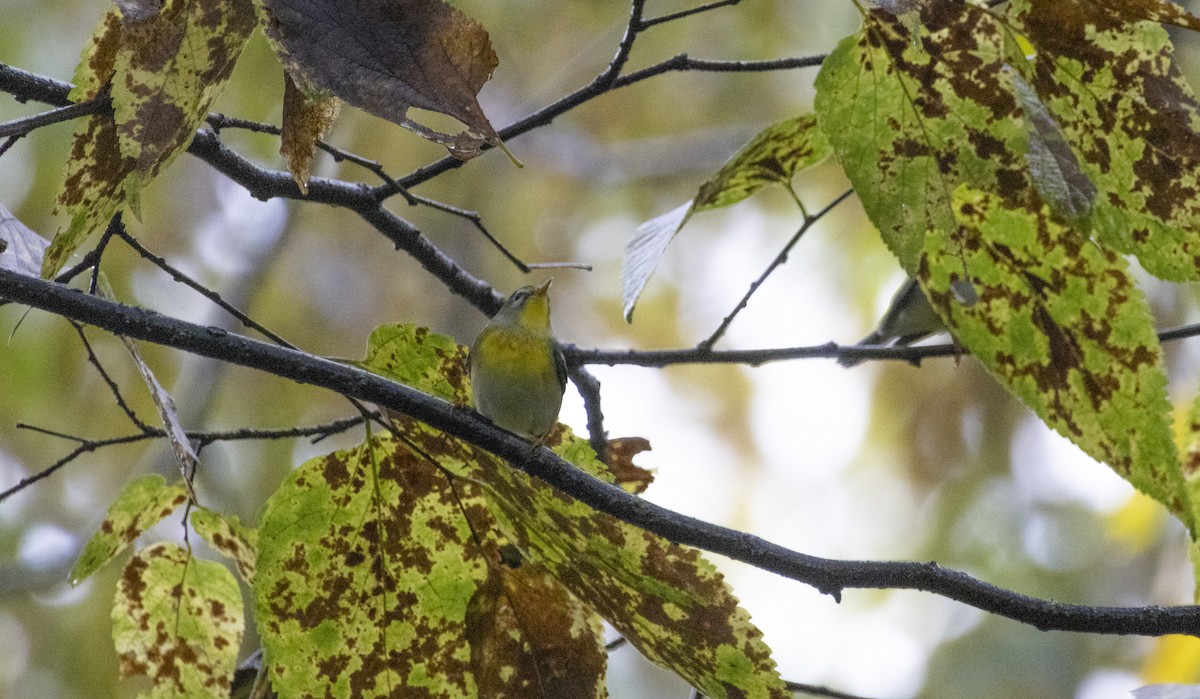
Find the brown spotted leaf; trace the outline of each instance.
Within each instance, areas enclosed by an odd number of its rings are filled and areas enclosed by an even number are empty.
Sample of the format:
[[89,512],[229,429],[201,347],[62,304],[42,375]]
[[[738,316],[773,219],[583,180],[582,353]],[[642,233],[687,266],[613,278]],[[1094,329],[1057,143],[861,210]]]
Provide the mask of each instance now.
[[340,112],[340,100],[329,95],[305,94],[289,76],[285,75],[285,85],[280,153],[288,159],[289,171],[303,194],[307,194],[311,166],[317,142],[326,134]]
[[[528,558],[542,565],[579,599],[593,608],[648,658],[672,670],[709,697],[789,697],[760,634],[716,570],[697,551],[677,545],[600,512],[495,459],[490,465],[482,453],[477,478],[486,479],[489,504],[503,531]],[[570,453],[578,437],[555,445],[553,441],[566,435],[559,431],[549,441],[562,456]],[[579,456],[567,460],[580,464]]]
[[[579,601],[611,623],[650,659],[672,670],[710,697],[788,697],[766,644],[717,571],[694,550],[679,546],[597,511],[520,472],[494,456],[402,415],[394,417],[395,427],[414,449],[437,460],[444,472],[457,476],[456,487],[479,484],[490,517],[472,514],[471,522],[497,521],[499,533],[492,536],[515,543],[526,559],[542,567]],[[364,367],[453,402],[465,402],[469,393],[469,380],[464,372],[466,348],[428,332],[400,326],[386,326],[375,331]],[[614,475],[597,460],[588,443],[560,424],[544,441],[562,458],[610,484]]]
[[478,588],[468,607],[466,622],[472,653],[472,662],[480,697],[520,699],[531,697],[603,698],[607,696],[604,680],[607,654],[605,650],[599,617],[576,599],[552,576],[535,564],[524,562],[513,568],[506,564],[492,565],[487,581]]
[[1119,19],[1130,22],[1141,20],[1174,25],[1200,32],[1200,19],[1189,13],[1181,6],[1167,0],[1090,0],[1090,4]]
[[[478,154],[481,142],[499,146],[501,141],[480,107],[476,96],[498,64],[486,30],[466,14],[440,0],[329,0],[318,4],[304,0],[263,0],[262,24],[292,79],[307,92],[325,91],[372,114],[401,125],[449,148],[456,157],[468,158]],[[442,134],[414,122],[406,116],[410,106],[446,114],[465,124],[475,136]]]
[[[1073,205],[1094,225],[1113,208],[1101,179],[1087,166],[1088,150],[1072,137],[1071,127],[1035,80],[1039,100],[1019,98],[1015,72],[1005,67],[1005,57],[1013,55],[1011,33],[983,7],[946,0],[925,0],[916,24],[907,24],[880,10],[868,12],[861,32],[843,41],[824,63],[817,81],[816,111],[864,207],[907,272],[917,278],[956,339],[1045,422],[1162,503],[1192,530],[1196,518],[1182,485],[1168,426],[1160,351],[1145,303],[1117,256],[1096,246],[1085,233],[1062,226]],[[1074,157],[1098,191],[1089,214],[1087,185],[1069,170]],[[1064,181],[1057,196],[1049,185],[1055,167]],[[1050,144],[1059,125],[1071,148]],[[964,285],[974,290],[970,303],[953,290]],[[1029,166],[1036,164],[1045,180],[1036,182]],[[1047,106],[1054,123],[1036,108],[1039,101]]]
[[129,16],[114,8],[105,15],[78,69],[72,99],[93,98],[107,89],[112,98],[113,113],[99,113],[85,120],[77,131],[58,205],[72,219],[68,228],[55,237],[43,264],[43,276],[49,276],[59,269],[90,232],[127,204],[137,214],[141,189],[187,147],[215,97],[223,87],[244,44],[255,25],[251,0],[166,0],[157,12],[141,12],[142,4],[128,2]]
[[1123,252],[1135,254],[1147,270],[1162,278],[1179,281],[1200,279],[1200,105],[1175,62],[1170,37],[1157,21],[1200,29],[1200,21],[1166,0],[1139,0],[1135,2],[1080,0],[1019,0],[1009,4],[1009,18],[1036,50],[1028,79],[1082,160],[1084,172],[1099,189],[1098,204],[1089,222],[1099,239]]
[[814,108],[837,156],[871,220],[910,276],[915,276],[928,231],[952,231],[957,227],[950,199],[955,187],[964,182],[1011,200],[1023,201],[1034,188],[1026,164],[1027,136],[1022,109],[1014,95],[1009,74],[1003,70],[1005,33],[1000,24],[982,7],[946,0],[927,0],[920,7],[921,26],[912,28],[883,9],[870,10],[859,33],[843,39],[821,66]]
[[255,588],[256,616],[268,660],[271,684],[281,696],[425,697],[463,697],[477,694],[464,622],[469,601],[487,575],[487,565],[464,514],[476,498],[471,483],[450,484],[445,473],[406,445],[382,438],[359,447],[316,458],[298,467],[269,500],[261,522]]
[[157,474],[147,474],[130,483],[110,506],[107,513],[98,530],[86,544],[68,579],[72,585],[78,585],[122,552],[142,533],[169,515],[178,507],[187,501],[187,492],[181,484],[167,485],[164,478]]
[[[963,226],[952,235],[936,231],[928,237],[920,271],[932,304],[951,320],[957,338],[1010,390],[1030,406],[1043,421],[1169,509],[1191,529],[1196,516],[1185,491],[1171,430],[1161,351],[1147,303],[1130,276],[1123,257],[1093,244],[1086,236],[1057,222],[1045,206],[1036,209],[1008,207],[999,197],[963,186],[954,193],[955,212]],[[978,301],[967,307],[954,299],[951,285],[966,274],[978,293]]]
[[160,543],[141,550],[130,559],[119,582],[112,612],[113,636],[123,677],[148,676],[154,685],[145,697],[228,697],[244,627],[241,592],[233,575],[221,564],[192,558],[187,550],[171,543]]
[[241,578],[248,584],[253,584],[257,551],[258,531],[243,524],[235,515],[222,515],[206,508],[197,506],[192,509],[189,518],[190,523],[197,533],[214,549],[232,560]]

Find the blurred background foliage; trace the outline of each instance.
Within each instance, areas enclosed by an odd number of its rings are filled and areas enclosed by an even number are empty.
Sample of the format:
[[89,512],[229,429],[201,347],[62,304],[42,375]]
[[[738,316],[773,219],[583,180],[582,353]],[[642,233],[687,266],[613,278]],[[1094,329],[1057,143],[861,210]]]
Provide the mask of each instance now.
[[[933,560],[1027,595],[1095,605],[1189,604],[1192,588],[1181,527],[1109,472],[1051,433],[968,360],[939,359],[916,367],[876,361],[846,372],[827,360],[741,366],[597,367],[610,436],[646,436],[655,448],[638,460],[658,474],[646,497],[688,514],[752,532],[805,553],[840,558]],[[419,188],[419,194],[480,213],[489,229],[527,262],[577,261],[594,271],[555,271],[555,322],[559,338],[586,347],[651,349],[690,346],[707,337],[802,222],[787,194],[770,188],[732,209],[698,215],[674,242],[629,326],[621,319],[619,273],[624,241],[640,222],[678,206],[747,139],[779,119],[810,110],[816,68],[764,73],[671,73],[601,97],[510,143],[524,170],[492,152]],[[797,583],[719,559],[735,590],[765,633],[786,678],[876,697],[1116,696],[1143,683],[1200,681],[1200,642],[1188,638],[1143,639],[1042,632],[919,592],[849,591],[841,604]],[[486,320],[347,211],[302,203],[256,200],[186,154],[143,195],[143,221],[129,223],[141,241],[300,347],[317,354],[357,358],[372,327],[385,322],[417,322],[468,343]],[[0,697],[133,696],[141,686],[117,680],[109,617],[117,566],[72,591],[64,582],[70,564],[123,484],[147,470],[175,472],[165,446],[140,443],[87,455],[0,506]],[[870,329],[903,277],[853,199],[827,215],[755,297],[718,346],[744,348],[852,342]],[[0,307],[0,488],[50,465],[74,444],[17,427],[18,422],[83,437],[109,437],[131,430],[69,325],[47,314]],[[488,27],[501,64],[480,98],[494,125],[504,125],[589,82],[610,59],[629,11],[625,1],[458,0],[455,4]],[[848,1],[746,0],[735,6],[655,28],[641,37],[630,61],[633,69],[685,52],[695,57],[746,60],[822,54],[858,26],[857,11]],[[350,414],[344,399],[250,371],[144,346],[143,355],[173,393],[190,429],[307,426]],[[106,3],[101,0],[0,0],[0,61],[66,81]],[[359,441],[359,433],[312,444],[302,440],[221,443],[204,449],[199,485],[204,502],[255,523],[263,501],[289,470],[309,456]],[[51,213],[73,127],[61,125],[36,131],[0,158],[0,201],[47,238],[65,224]],[[116,243],[103,260],[119,298],[188,319],[240,329],[200,298]],[[396,198],[389,205],[470,271],[507,293],[527,280],[462,220]],[[396,177],[442,156],[444,151],[392,125],[347,108],[328,141],[381,162]],[[261,35],[254,37],[216,108],[232,116],[279,124],[283,73]],[[641,661],[629,647],[613,652],[610,674],[613,697],[688,696],[680,680]],[[154,411],[131,361],[113,338],[89,331],[97,353],[132,405],[149,419]],[[1161,327],[1198,320],[1195,288],[1145,282]],[[1172,397],[1182,412],[1199,387],[1195,340],[1168,346]],[[798,177],[795,187],[811,212],[825,205],[848,186],[835,164],[828,163]],[[282,168],[274,137],[229,130],[225,141],[257,163]],[[1195,86],[1200,75],[1200,40],[1177,32],[1178,59]],[[375,184],[370,172],[318,155],[316,174]],[[0,121],[42,110],[0,95]],[[581,432],[585,423],[578,397],[570,391],[562,419]],[[650,0],[651,17],[697,4]],[[181,538],[178,517],[152,531],[153,538]]]

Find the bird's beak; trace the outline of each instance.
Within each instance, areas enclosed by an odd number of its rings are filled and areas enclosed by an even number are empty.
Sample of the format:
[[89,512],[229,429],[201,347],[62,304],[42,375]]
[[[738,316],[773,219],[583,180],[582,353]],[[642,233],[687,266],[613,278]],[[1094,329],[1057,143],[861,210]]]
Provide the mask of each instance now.
[[533,293],[538,296],[545,296],[548,292],[553,280],[553,278],[548,279],[542,284],[536,287]]

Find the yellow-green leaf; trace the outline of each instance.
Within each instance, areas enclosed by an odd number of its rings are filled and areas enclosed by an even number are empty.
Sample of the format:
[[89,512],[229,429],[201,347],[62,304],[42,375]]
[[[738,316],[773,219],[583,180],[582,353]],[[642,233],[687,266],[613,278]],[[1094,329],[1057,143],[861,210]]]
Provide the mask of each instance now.
[[791,189],[791,181],[797,173],[824,160],[831,152],[829,144],[814,115],[806,114],[778,122],[761,131],[701,186],[692,201],[644,223],[636,229],[626,246],[622,272],[623,305],[626,321],[630,320],[636,302],[670,242],[693,214],[738,203],[764,186],[775,183]]
[[123,677],[145,675],[153,682],[152,688],[140,696],[154,698],[185,697],[228,697],[244,627],[241,592],[233,575],[221,564],[192,558],[188,551],[174,544],[160,543],[141,550],[130,559],[119,582],[112,612],[113,636]]
[[178,507],[187,501],[187,494],[183,484],[167,485],[163,476],[156,474],[147,474],[130,483],[111,505],[99,528],[88,541],[69,576],[69,582],[73,585],[79,584],[118,555],[142,533],[166,517]]
[[[649,659],[672,670],[709,697],[789,697],[761,635],[715,568],[695,550],[682,547],[600,512],[495,459],[489,465],[486,454],[479,454],[477,477],[487,484],[488,503],[502,530],[529,558],[543,566],[575,596],[597,611]],[[576,451],[577,437],[555,447],[558,452]]]
[[452,338],[432,333],[428,329],[409,324],[390,324],[378,327],[370,334],[366,358],[354,364],[366,370],[455,404],[470,404],[470,393],[465,350]]
[[1170,35],[1156,22],[1170,22],[1198,29],[1200,22],[1177,6],[1161,0],[1126,2],[1082,0],[1017,0],[1009,4],[1009,19],[1037,50],[1029,71],[1030,81],[1083,162],[1083,170],[1100,191],[1090,223],[1101,240],[1123,252],[1135,254],[1146,269],[1161,278],[1180,281],[1200,279],[1200,105],[1174,59]]
[[[1082,234],[1055,221],[1047,208],[1007,207],[999,197],[964,186],[956,190],[953,201],[961,228],[951,236],[938,231],[928,237],[920,275],[933,305],[950,320],[956,336],[1006,387],[1029,405],[1042,420],[1173,512],[1191,530],[1197,517],[1185,491],[1171,429],[1161,351],[1147,304],[1120,256],[1096,246]],[[950,286],[965,275],[976,289],[979,301],[968,306],[956,301]]]
[[189,520],[193,528],[212,548],[228,557],[233,561],[240,576],[248,584],[253,584],[257,551],[258,531],[243,524],[236,516],[220,514],[206,508],[196,506],[191,512]]
[[778,122],[760,132],[700,187],[693,203],[693,213],[732,205],[744,199],[768,184],[779,184],[789,188],[793,177],[799,172],[824,160],[832,152],[824,134],[817,126],[816,117],[809,113]]
[[157,12],[132,12],[127,16],[114,8],[105,15],[76,73],[77,86],[72,97],[92,98],[108,85],[114,112],[96,114],[84,121],[77,131],[57,205],[72,219],[67,229],[55,237],[43,262],[42,275],[51,276],[82,243],[87,235],[127,204],[137,214],[141,190],[187,146],[218,93],[224,87],[243,45],[256,24],[251,0],[166,0]]
[[[910,25],[877,8],[867,13],[862,31],[843,41],[824,63],[817,81],[816,111],[867,212],[905,269],[918,280],[956,338],[1045,422],[1163,504],[1193,530],[1196,517],[1183,486],[1169,430],[1161,354],[1146,305],[1118,256],[1093,244],[1086,233],[1062,225],[1073,209],[1092,226],[1111,217],[1114,206],[1093,169],[1083,168],[1099,190],[1092,204],[1086,181],[1069,172],[1076,155],[1086,163],[1090,156],[1038,80],[1032,81],[1039,94],[1020,97],[1021,84],[1004,60],[1017,55],[1011,33],[983,6],[946,0],[927,0],[920,5],[918,21]],[[953,288],[972,287],[974,303],[963,303]],[[1059,125],[1070,146],[1052,145]],[[1080,39],[1087,31],[1073,26],[1062,33]],[[1038,105],[1044,101],[1057,121],[1047,120]],[[1042,168],[1042,182],[1035,181],[1030,165]]]
[[265,648],[272,685],[282,696],[319,696],[390,697],[408,694],[432,697],[469,697],[477,694],[464,624],[468,603],[488,572],[468,518],[475,497],[471,483],[460,482],[452,489],[445,473],[403,444],[381,438],[360,447],[315,458],[298,467],[269,500],[261,523],[255,589],[256,617]]
[[865,15],[863,29],[842,41],[824,62],[816,83],[815,111],[837,157],[873,223],[909,275],[914,277],[929,231],[952,232],[957,226],[949,197],[961,182],[1020,202],[1034,189],[1026,165],[1027,135],[1023,113],[1013,93],[1010,75],[1003,70],[1005,31],[983,6],[942,0],[928,0],[920,4],[920,24],[915,29],[883,9],[873,9]]

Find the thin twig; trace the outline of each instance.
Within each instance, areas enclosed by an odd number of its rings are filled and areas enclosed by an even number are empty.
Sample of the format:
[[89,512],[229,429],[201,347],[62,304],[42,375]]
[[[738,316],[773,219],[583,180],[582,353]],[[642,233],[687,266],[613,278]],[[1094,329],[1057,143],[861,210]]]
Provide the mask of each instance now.
[[[657,368],[679,364],[718,364],[733,363],[757,366],[772,362],[791,360],[852,358],[859,360],[888,360],[918,364],[925,359],[944,357],[969,356],[969,352],[951,343],[905,346],[840,345],[830,342],[819,345],[779,348],[728,350],[704,350],[700,348],[643,351],[635,350],[607,350],[595,348],[582,348],[569,344],[562,345],[564,354],[572,365],[598,364],[611,366],[625,365]],[[1200,336],[1200,322],[1157,332],[1160,343]]]
[[0,147],[0,156],[2,156],[22,137],[18,136],[10,136]]
[[103,366],[94,351],[81,324],[72,321],[71,324],[76,331],[87,353],[87,361],[91,363],[107,386],[117,405],[125,414],[136,428],[144,432],[152,428],[142,420],[125,400],[119,388]]
[[220,294],[206,287],[146,248],[122,226],[115,234],[142,257],[164,271],[175,281],[185,285],[208,299],[235,318],[245,326],[258,332],[272,341],[283,346],[294,348],[294,346],[223,299]]
[[719,0],[707,4],[652,18],[643,20],[639,24],[639,29],[644,30],[656,25],[665,23],[706,12],[723,7],[737,5],[742,0]]
[[37,433],[83,444],[87,444],[90,440],[76,436],[26,423],[18,423],[14,426],[18,429],[25,430]]
[[[609,73],[614,63],[589,84],[499,130],[500,137],[506,141],[539,127],[547,125],[558,117],[591,100],[619,89],[665,73],[694,71],[711,72],[763,72],[819,66],[824,59],[825,55],[757,61],[725,61],[694,59],[685,54],[678,55],[643,69],[618,77]],[[412,188],[446,171],[460,167],[465,162],[449,156],[422,167],[397,180],[398,186]],[[385,190],[380,193],[386,197],[389,193]]]
[[[22,479],[10,488],[0,492],[0,504],[12,495],[50,476],[64,466],[85,453],[91,452],[102,447],[138,441],[146,438],[142,435],[136,435],[129,438],[121,438],[92,442],[86,442],[78,446],[65,456],[61,458],[50,466],[32,475]],[[48,431],[28,427],[26,428],[48,433]],[[55,435],[70,439],[76,439],[63,435]]]
[[[762,273],[750,286],[735,308],[728,314],[710,336],[696,345],[699,349],[708,351],[721,338],[740,311],[747,307],[749,300],[757,290],[773,272],[787,260],[791,251],[804,234],[808,230],[826,215],[835,207],[853,194],[853,190],[847,190],[836,198],[832,202],[812,216],[805,215],[802,225],[783,248]],[[804,212],[803,204],[800,211]]]
[[[77,447],[45,469],[24,479],[0,493],[0,503],[10,496],[51,475],[66,465],[83,455],[107,447],[167,437],[165,429],[146,426],[140,433],[119,437],[91,440],[19,422],[15,427],[78,443]],[[248,440],[268,440],[289,438],[312,437],[313,444],[334,434],[343,432],[363,422],[361,415],[320,425],[300,428],[262,429],[243,428],[230,431],[190,431],[186,433],[189,439],[198,443],[198,449],[216,442]]]

